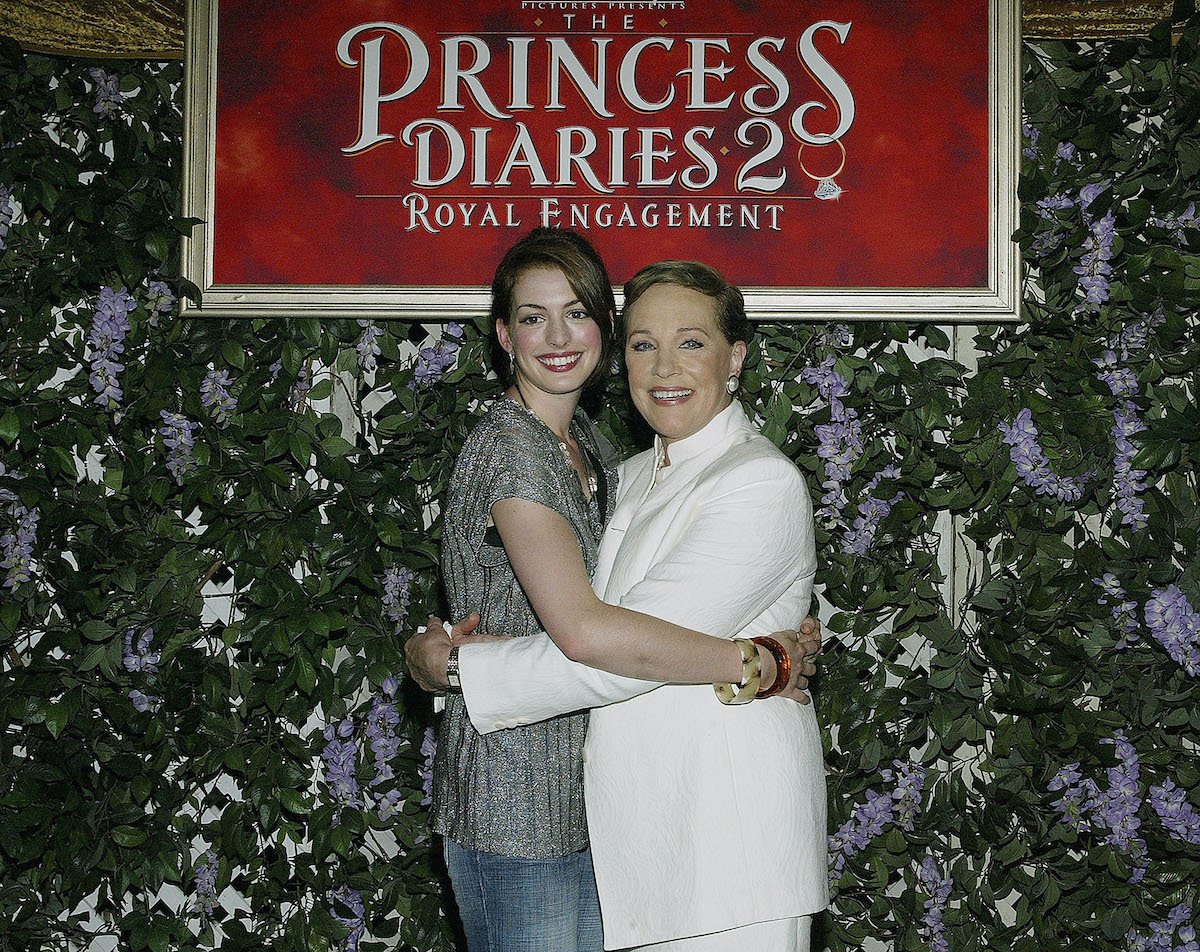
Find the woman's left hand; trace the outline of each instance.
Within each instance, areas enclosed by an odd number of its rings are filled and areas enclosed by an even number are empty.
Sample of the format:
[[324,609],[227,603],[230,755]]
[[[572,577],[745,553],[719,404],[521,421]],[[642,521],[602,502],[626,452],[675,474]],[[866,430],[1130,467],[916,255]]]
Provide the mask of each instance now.
[[812,703],[808,690],[809,678],[815,674],[817,669],[816,660],[822,646],[820,621],[809,615],[801,624],[799,631],[787,630],[774,632],[770,637],[784,645],[788,652],[791,663],[788,684],[776,695],[791,699],[802,704]]
[[452,645],[452,637],[440,618],[431,615],[424,626],[405,641],[405,655],[410,677],[425,691],[437,694],[445,693],[448,687],[446,676],[446,667]]
[[473,612],[449,627],[436,616],[430,616],[425,626],[409,637],[405,643],[405,655],[411,677],[425,691],[437,694],[444,694],[449,687],[445,673],[451,647],[509,640],[506,636],[473,633],[480,621],[479,613]]

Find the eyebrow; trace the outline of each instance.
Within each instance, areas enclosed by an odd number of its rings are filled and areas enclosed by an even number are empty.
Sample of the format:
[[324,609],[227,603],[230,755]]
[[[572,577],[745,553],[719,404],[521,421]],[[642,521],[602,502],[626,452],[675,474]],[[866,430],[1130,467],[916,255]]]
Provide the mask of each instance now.
[[[548,310],[544,305],[533,303],[522,303],[515,305],[514,310],[519,310],[522,308],[531,308],[539,310]],[[575,299],[565,304],[563,308],[570,308],[578,306],[586,309],[586,305],[582,301]]]
[[[676,329],[674,333],[679,334],[697,332],[704,334],[706,336],[712,336],[709,330],[702,327],[684,326]],[[628,331],[628,336],[632,336],[636,334],[641,334],[652,335],[651,331],[644,328],[635,328]]]

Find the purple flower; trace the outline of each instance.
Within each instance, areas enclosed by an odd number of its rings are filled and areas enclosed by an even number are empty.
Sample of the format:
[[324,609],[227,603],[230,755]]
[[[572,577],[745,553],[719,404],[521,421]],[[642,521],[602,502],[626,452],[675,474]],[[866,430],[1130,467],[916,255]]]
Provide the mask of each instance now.
[[161,409],[160,414],[163,424],[158,431],[168,452],[167,467],[178,483],[182,484],[184,478],[199,467],[193,455],[195,431],[199,429],[199,424],[189,421],[184,415]]
[[426,727],[423,740],[420,750],[424,760],[419,772],[422,782],[423,798],[421,802],[421,806],[428,806],[432,801],[433,779],[432,775],[434,758],[436,753],[436,735],[433,727]]
[[1106,842],[1130,856],[1134,864],[1130,882],[1138,882],[1143,877],[1148,860],[1146,844],[1138,834],[1141,823],[1138,814],[1142,804],[1139,759],[1135,749],[1126,739],[1123,732],[1117,732],[1111,741],[1115,746],[1119,763],[1107,770],[1108,788],[1093,799],[1093,810],[1108,830],[1105,836]]
[[124,667],[131,672],[156,673],[158,669],[157,665],[161,659],[159,650],[149,651],[150,644],[154,636],[153,628],[146,628],[138,639],[136,650],[133,643],[135,628],[130,626],[125,633],[123,658]]
[[1148,428],[1140,419],[1136,405],[1131,399],[1122,399],[1114,412],[1114,422],[1110,432],[1114,440],[1114,476],[1113,489],[1117,507],[1121,514],[1121,524],[1129,526],[1135,531],[1145,528],[1150,518],[1144,514],[1144,502],[1140,495],[1147,489],[1146,471],[1134,468],[1133,461],[1137,454],[1137,448],[1130,438]]
[[377,811],[379,819],[386,822],[398,813],[401,807],[402,796],[401,791],[397,788],[393,788],[377,800]]
[[15,211],[12,201],[13,189],[7,186],[0,186],[0,253],[5,249],[7,236],[12,222],[15,216]]
[[842,513],[848,504],[844,483],[849,480],[853,464],[862,456],[864,445],[862,425],[855,410],[844,405],[841,398],[849,394],[849,382],[835,370],[835,358],[831,353],[819,365],[801,370],[801,379],[815,387],[819,395],[829,406],[832,421],[815,427],[818,444],[817,456],[824,461],[825,478],[822,483],[823,493],[818,514],[836,524],[844,524]]
[[1048,220],[1054,220],[1054,212],[1075,208],[1075,200],[1065,193],[1060,193],[1039,200],[1036,204],[1036,212],[1039,217]]
[[1078,834],[1092,829],[1088,813],[1088,805],[1097,793],[1097,788],[1094,782],[1089,779],[1084,781],[1079,771],[1079,763],[1072,763],[1061,768],[1047,785],[1047,789],[1052,792],[1063,790],[1065,795],[1052,805],[1059,812],[1061,821]]
[[1097,375],[1098,379],[1107,385],[1114,396],[1124,396],[1138,393],[1138,382],[1137,375],[1128,368],[1120,365],[1115,350],[1107,349],[1101,357],[1093,360],[1093,364],[1101,370]]
[[237,400],[231,394],[229,388],[234,384],[227,370],[210,369],[202,380],[200,388],[200,398],[202,405],[210,410],[216,423],[224,428],[237,408]]
[[411,587],[417,576],[413,570],[403,566],[392,566],[387,569],[384,574],[382,603],[386,615],[398,628],[407,617],[411,596]]
[[119,376],[125,366],[117,360],[124,351],[124,340],[130,329],[128,314],[136,308],[136,302],[131,294],[124,288],[117,290],[102,286],[93,316],[89,337],[89,346],[91,351],[89,380],[97,395],[94,402],[107,409],[116,409],[124,396],[119,384]]
[[367,716],[366,733],[374,758],[374,776],[370,782],[371,787],[379,786],[394,778],[395,774],[390,762],[399,752],[400,740],[396,733],[400,718],[395,704],[380,696],[373,697],[372,706]]
[[353,737],[353,722],[347,718],[338,724],[327,727],[323,735],[326,741],[321,757],[324,764],[325,776],[338,811],[347,806],[359,807],[359,786],[355,773],[358,753],[358,749]]
[[1063,238],[1061,230],[1056,227],[1038,234],[1030,248],[1031,253],[1034,257],[1043,258],[1057,251],[1062,244]]
[[1022,154],[1027,158],[1031,160],[1036,160],[1038,155],[1037,150],[1037,146],[1041,130],[1027,122],[1022,122],[1022,132],[1029,144],[1022,149]]
[[816,388],[821,399],[827,403],[831,404],[850,394],[848,381],[835,370],[836,357],[832,354],[825,357],[820,365],[803,368],[800,378]]
[[439,381],[456,362],[463,332],[462,326],[452,322],[446,326],[443,338],[419,351],[413,373],[413,380],[409,383],[410,389],[429,386]]
[[1193,202],[1188,205],[1187,209],[1180,213],[1169,213],[1162,217],[1153,217],[1149,219],[1150,223],[1165,229],[1171,230],[1176,241],[1182,244],[1185,240],[1184,228],[1195,228],[1200,226],[1200,217],[1197,216],[1195,203]]
[[1102,791],[1094,781],[1081,778],[1077,764],[1070,764],[1060,770],[1047,786],[1050,791],[1064,790],[1064,796],[1054,804],[1062,822],[1076,832],[1102,831],[1105,843],[1126,855],[1131,864],[1130,883],[1138,883],[1144,877],[1148,864],[1148,849],[1139,832],[1141,821],[1138,815],[1142,804],[1139,759],[1135,749],[1122,732],[1117,732],[1114,737],[1105,741],[1114,745],[1119,763],[1106,771],[1107,786]]
[[833,880],[839,879],[848,860],[868,847],[872,839],[880,833],[891,820],[893,813],[892,798],[886,794],[879,794],[868,788],[865,801],[855,806],[851,816],[829,839],[830,875]]
[[93,111],[108,118],[118,112],[120,107],[128,97],[119,90],[119,78],[113,74],[109,74],[97,67],[92,67],[87,71],[95,88],[95,97]]
[[216,896],[216,887],[219,870],[219,864],[216,854],[212,849],[208,849],[200,858],[195,868],[195,907],[203,919],[207,920],[212,917],[217,905]]
[[1107,385],[1113,395],[1121,398],[1114,412],[1114,423],[1110,431],[1114,441],[1114,467],[1113,494],[1118,510],[1122,513],[1121,524],[1130,526],[1136,531],[1144,528],[1148,521],[1140,494],[1147,488],[1145,471],[1134,468],[1133,461],[1137,454],[1137,448],[1130,439],[1133,435],[1146,429],[1138,414],[1138,409],[1132,398],[1138,393],[1138,376],[1121,362],[1128,359],[1131,352],[1145,346],[1153,317],[1146,316],[1142,321],[1130,322],[1131,330],[1128,339],[1124,331],[1114,346],[1120,348],[1121,357],[1111,345],[1094,363],[1099,368],[1098,379]]
[[1162,784],[1151,786],[1149,796],[1152,807],[1171,837],[1191,845],[1200,845],[1200,812],[1187,800],[1186,791],[1177,787],[1171,779],[1165,779]]
[[1109,262],[1112,256],[1115,220],[1114,213],[1110,210],[1104,217],[1091,224],[1090,233],[1084,244],[1084,251],[1079,264],[1072,269],[1078,277],[1078,286],[1085,294],[1080,310],[1096,311],[1108,300],[1112,268]]
[[1157,641],[1165,648],[1172,659],[1182,666],[1187,674],[1194,677],[1200,676],[1200,615],[1193,609],[1184,593],[1174,584],[1153,591],[1144,608],[1145,623]]
[[866,554],[873,545],[880,523],[890,512],[893,506],[904,497],[901,492],[888,499],[880,499],[871,495],[882,478],[895,479],[901,474],[898,466],[889,465],[875,475],[864,490],[864,501],[858,505],[859,515],[855,517],[853,524],[844,537],[841,551],[861,556]]
[[148,316],[148,324],[157,327],[160,316],[170,314],[173,310],[176,300],[176,296],[165,282],[160,280],[150,280],[147,286],[145,305]]
[[816,344],[821,350],[825,351],[846,349],[853,343],[853,337],[851,329],[846,323],[834,323],[822,327],[816,334],[814,339]]
[[1113,573],[1105,573],[1102,577],[1091,580],[1103,590],[1097,601],[1102,605],[1108,605],[1112,616],[1119,626],[1122,636],[1115,647],[1122,649],[1139,639],[1140,627],[1137,618],[1137,603],[1127,598],[1125,590]]
[[129,700],[136,711],[143,713],[155,707],[162,701],[161,697],[145,694],[139,690],[133,689],[128,694]]
[[289,393],[289,407],[294,411],[298,412],[302,410],[309,393],[312,389],[314,384],[313,373],[308,361],[305,361],[300,367],[297,377]]
[[1080,207],[1085,213],[1089,207],[1102,192],[1107,188],[1110,183],[1106,181],[1098,183],[1091,183],[1082,187],[1079,196]]
[[[1196,926],[1189,922],[1193,915],[1191,905],[1179,904],[1172,908],[1166,921],[1151,921],[1149,934],[1143,934],[1131,929],[1127,935],[1127,949],[1131,952],[1200,952],[1200,945],[1196,941]],[[1177,937],[1180,942],[1177,946],[1173,940]]]
[[356,344],[357,362],[360,368],[365,371],[373,371],[376,367],[376,359],[381,353],[377,340],[383,335],[383,330],[371,322],[360,319],[357,324],[364,329]]
[[1078,156],[1077,148],[1071,142],[1060,142],[1056,148],[1056,160],[1063,161],[1077,167],[1082,164]]
[[892,797],[895,803],[895,821],[904,830],[909,832],[913,831],[915,818],[922,808],[922,793],[926,777],[926,769],[920,765],[907,763],[896,760],[893,765],[896,769],[895,775],[890,769],[882,771],[883,778],[890,781],[894,775],[896,779],[896,785],[892,792]]
[[1010,459],[1015,464],[1019,477],[1039,495],[1055,498],[1061,502],[1071,502],[1079,499],[1083,491],[1083,480],[1055,474],[1038,442],[1038,430],[1032,422],[1031,409],[1023,408],[1011,425],[1003,422],[999,424],[1003,442],[1010,447]]
[[918,868],[917,877],[919,884],[928,897],[924,903],[924,912],[919,930],[919,934],[929,945],[932,952],[948,952],[949,945],[945,935],[944,914],[947,907],[952,886],[952,879],[943,873],[932,855],[926,855]]
[[1161,305],[1150,314],[1142,313],[1137,318],[1124,323],[1116,339],[1109,342],[1109,349],[1120,350],[1120,360],[1127,361],[1134,354],[1146,349],[1149,345],[1151,333],[1165,322],[1165,316]]
[[[14,503],[18,501],[18,495],[0,485],[0,503]],[[11,479],[18,480],[24,477],[16,473],[9,473],[3,461],[0,461],[0,477],[7,477]]]
[[344,952],[357,952],[358,946],[365,929],[365,910],[360,891],[346,887],[339,887],[332,895],[330,905],[330,915],[350,933],[345,941]]
[[849,859],[869,846],[871,841],[883,831],[889,823],[896,822],[903,830],[912,831],[915,818],[922,806],[922,792],[926,777],[926,770],[918,765],[894,761],[896,771],[886,770],[881,773],[885,780],[891,780],[894,775],[897,779],[896,786],[890,793],[877,793],[872,789],[867,790],[864,801],[856,805],[850,818],[829,838],[830,872],[831,881],[840,878]]
[[[4,587],[11,590],[23,583],[31,581],[33,568],[33,551],[37,538],[37,529],[40,518],[40,511],[36,508],[27,508],[15,500],[9,508],[15,523],[14,530],[5,532],[0,538],[0,569],[5,572]],[[12,493],[5,491],[5,495],[15,497]]]

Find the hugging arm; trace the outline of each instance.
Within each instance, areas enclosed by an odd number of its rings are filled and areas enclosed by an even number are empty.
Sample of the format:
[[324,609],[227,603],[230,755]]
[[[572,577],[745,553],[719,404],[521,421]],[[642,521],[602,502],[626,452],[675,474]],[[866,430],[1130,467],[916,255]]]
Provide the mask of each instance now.
[[[568,659],[624,677],[672,683],[700,683],[741,680],[742,661],[740,651],[729,639],[701,633],[685,621],[678,624],[663,620],[651,604],[637,611],[603,602],[594,592],[574,533],[563,517],[547,507],[522,499],[499,500],[492,508],[492,516],[516,576],[548,634]],[[773,683],[774,661],[764,675],[764,683]]]
[[[758,465],[753,472],[735,468],[705,497],[704,504],[669,553],[622,597],[619,609],[654,613],[660,624],[729,633],[741,632],[796,583],[810,588],[816,564],[811,509],[804,481],[793,466],[781,460]],[[618,676],[568,659],[547,637],[536,636],[496,644],[464,645],[460,650],[460,674],[468,711],[476,728],[484,732],[623,700],[656,687],[657,681]],[[646,663],[645,649],[636,650],[634,663]]]

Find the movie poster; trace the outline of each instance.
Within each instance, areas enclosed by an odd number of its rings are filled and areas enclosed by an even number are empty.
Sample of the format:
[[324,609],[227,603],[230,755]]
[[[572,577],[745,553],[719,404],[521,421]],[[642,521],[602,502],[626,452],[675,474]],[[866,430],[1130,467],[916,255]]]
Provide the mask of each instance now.
[[559,226],[585,233],[603,254],[617,285],[651,260],[682,257],[711,263],[745,289],[759,316],[969,316],[971,302],[997,320],[1012,306],[1016,110],[1011,50],[1014,27],[983,0],[634,0],[491,0],[470,4],[352,0],[283,5],[265,0],[218,0],[193,13],[189,51],[189,202],[203,223],[188,252],[190,276],[205,292],[200,312],[324,310],[329,313],[479,313],[486,308],[486,284],[505,249],[535,226]]

